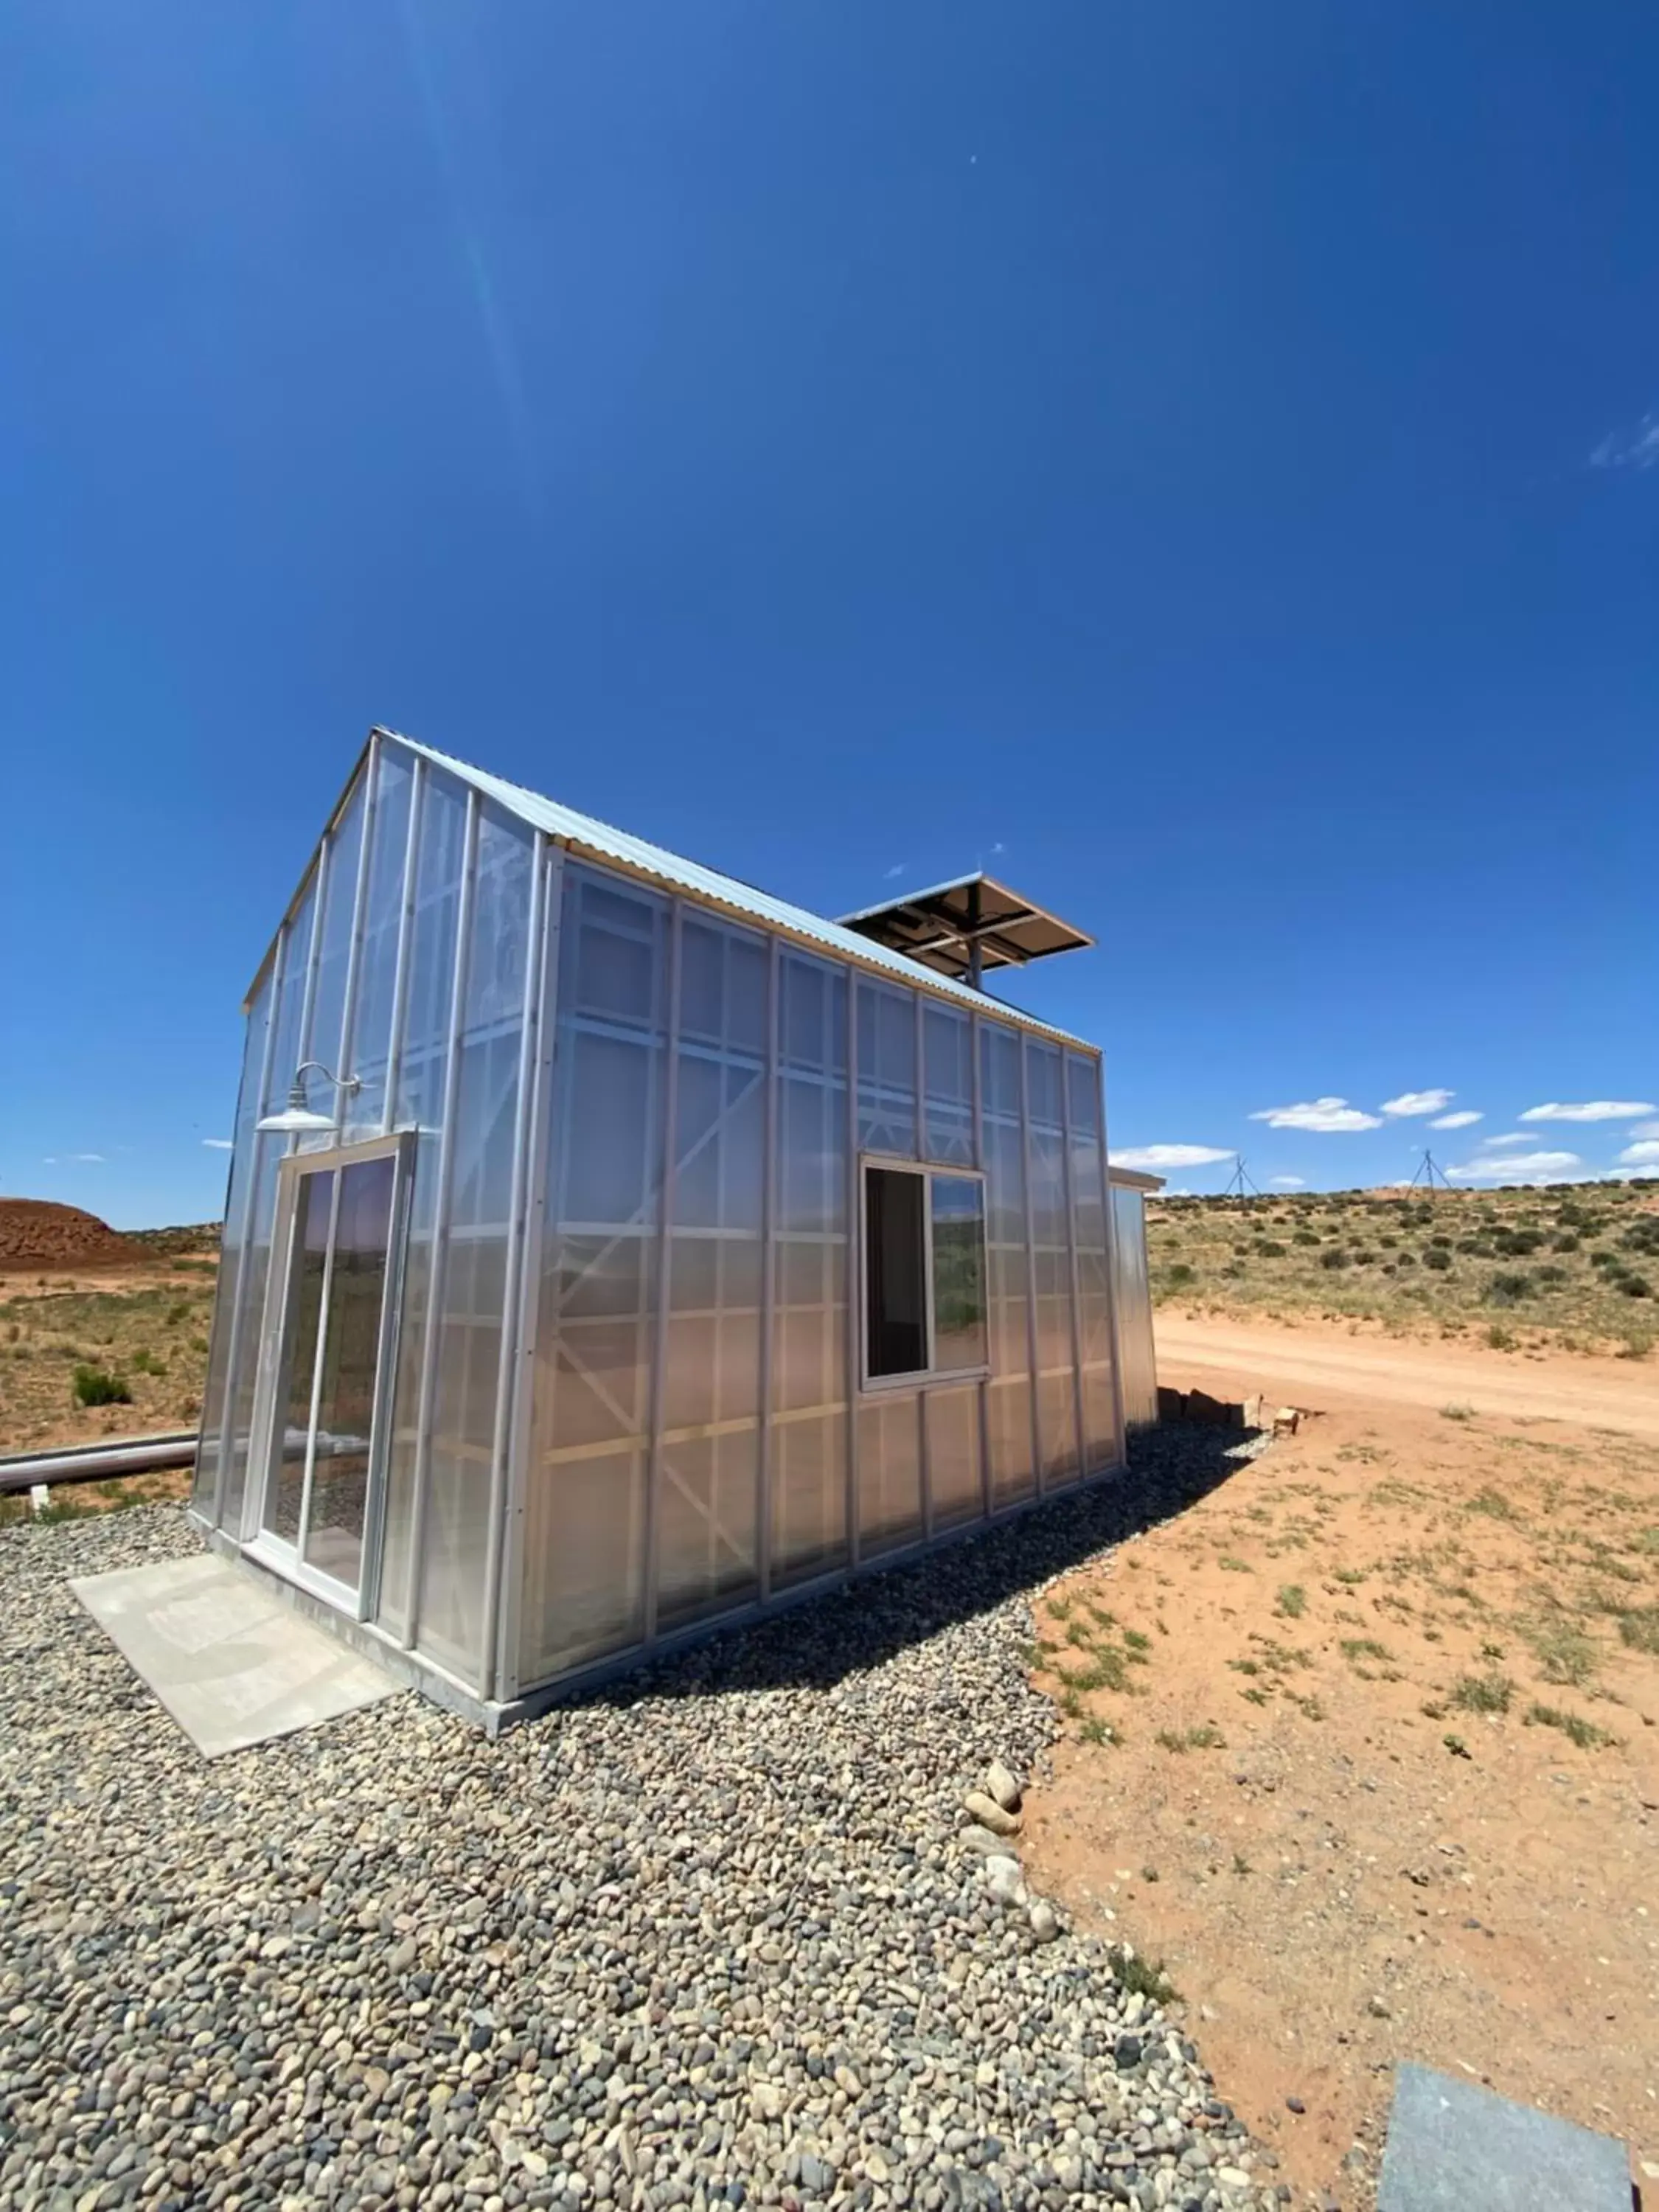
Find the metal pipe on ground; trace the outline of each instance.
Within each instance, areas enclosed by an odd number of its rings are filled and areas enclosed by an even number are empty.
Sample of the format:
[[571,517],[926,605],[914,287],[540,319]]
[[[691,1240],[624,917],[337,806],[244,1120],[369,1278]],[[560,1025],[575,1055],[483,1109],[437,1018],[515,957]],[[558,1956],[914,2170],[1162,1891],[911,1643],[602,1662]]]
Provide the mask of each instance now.
[[0,1495],[26,1492],[39,1484],[49,1486],[100,1480],[192,1466],[196,1456],[198,1433],[194,1430],[103,1444],[59,1448],[0,1458]]

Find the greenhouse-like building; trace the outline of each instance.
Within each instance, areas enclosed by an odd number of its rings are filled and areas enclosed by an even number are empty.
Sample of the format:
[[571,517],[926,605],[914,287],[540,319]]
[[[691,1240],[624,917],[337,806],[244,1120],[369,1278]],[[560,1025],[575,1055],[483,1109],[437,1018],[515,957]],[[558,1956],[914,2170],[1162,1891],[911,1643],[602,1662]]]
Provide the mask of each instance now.
[[1122,1465],[1125,1420],[1120,1321],[1135,1389],[1151,1351],[1139,1189],[1108,1177],[1099,1054],[976,988],[983,971],[1089,941],[982,875],[832,923],[382,729],[375,730],[253,983],[192,1510],[217,1544],[272,1573],[406,1677],[493,1726],[531,1711],[579,1675],[813,1589]]

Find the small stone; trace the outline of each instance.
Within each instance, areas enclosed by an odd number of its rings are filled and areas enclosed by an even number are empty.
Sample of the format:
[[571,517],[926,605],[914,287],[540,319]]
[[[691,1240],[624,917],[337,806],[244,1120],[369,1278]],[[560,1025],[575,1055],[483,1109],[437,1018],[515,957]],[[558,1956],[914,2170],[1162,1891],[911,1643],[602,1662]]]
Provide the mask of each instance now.
[[1132,2034],[1121,2034],[1116,2039],[1114,2048],[1114,2063],[1121,2072],[1131,2070],[1139,2064],[1143,2053],[1143,2046],[1140,2039]]
[[1369,2014],[1380,2020],[1389,2020],[1392,2016],[1391,2009],[1386,2000],[1380,1995],[1373,1994],[1367,1999],[1366,2008]]
[[1038,1942],[1046,1944],[1054,1940],[1060,1933],[1058,1918],[1052,1906],[1046,1899],[1037,1899],[1031,1901],[1027,1909],[1027,1916],[1031,1932]]
[[820,2194],[826,2193],[833,2187],[836,2179],[836,2168],[814,2153],[803,2153],[799,2160],[799,2180],[802,2186]]
[[957,1844],[970,1852],[986,1857],[1008,1856],[1007,1840],[981,1825],[976,1824],[961,1828],[955,1838]]
[[1000,1760],[993,1760],[985,1771],[983,1783],[984,1792],[1006,1812],[1014,1814],[1020,1810],[1022,1797],[1021,1786],[1011,1771]]
[[1285,2100],[1286,2107],[1292,2114],[1301,2115],[1306,2112],[1305,2102],[1299,2097],[1295,2095],[1288,2095]]
[[979,1791],[969,1791],[963,1801],[963,1808],[979,1826],[999,1836],[1008,1836],[1018,1832],[1021,1825],[1018,1817],[1005,1809],[989,1796]]
[[1005,1856],[987,1857],[983,1863],[991,1894],[1000,1903],[1017,1907],[1026,1902],[1026,1891],[1019,1861]]

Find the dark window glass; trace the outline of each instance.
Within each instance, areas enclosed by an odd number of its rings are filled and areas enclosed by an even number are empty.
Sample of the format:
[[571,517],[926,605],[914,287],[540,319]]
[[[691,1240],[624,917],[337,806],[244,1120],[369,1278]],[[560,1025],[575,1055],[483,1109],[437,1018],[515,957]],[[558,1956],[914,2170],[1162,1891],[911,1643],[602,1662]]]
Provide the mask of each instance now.
[[872,1378],[911,1374],[923,1370],[927,1363],[926,1274],[923,1209],[926,1179],[916,1174],[871,1168],[866,1182],[868,1372]]

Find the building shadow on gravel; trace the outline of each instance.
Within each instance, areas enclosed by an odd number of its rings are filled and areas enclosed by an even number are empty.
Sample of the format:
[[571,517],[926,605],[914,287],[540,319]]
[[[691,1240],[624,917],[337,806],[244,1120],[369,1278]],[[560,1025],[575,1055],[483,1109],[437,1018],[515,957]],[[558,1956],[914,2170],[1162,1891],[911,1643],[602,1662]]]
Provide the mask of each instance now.
[[748,1626],[718,1631],[672,1656],[580,1689],[557,1701],[561,1706],[630,1705],[647,1698],[703,1697],[776,1687],[832,1687],[955,1625],[967,1623],[1184,1511],[1238,1472],[1261,1447],[1261,1438],[1237,1430],[1168,1423],[1131,1437],[1128,1468],[1119,1475],[1062,1495],[884,1571],[872,1569],[852,1582]]

